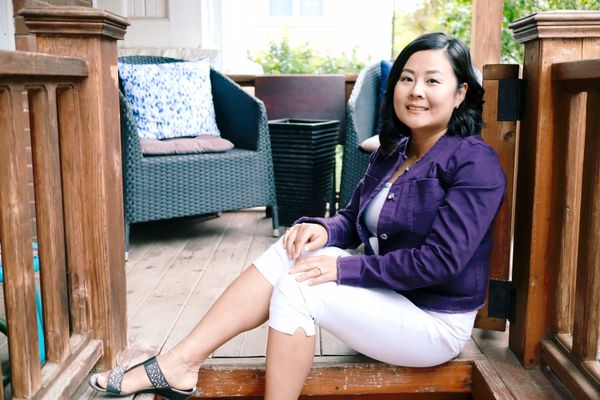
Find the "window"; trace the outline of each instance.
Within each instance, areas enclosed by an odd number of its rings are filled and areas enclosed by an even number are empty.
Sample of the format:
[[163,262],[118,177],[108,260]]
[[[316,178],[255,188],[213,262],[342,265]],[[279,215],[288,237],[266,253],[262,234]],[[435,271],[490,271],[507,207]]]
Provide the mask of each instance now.
[[14,50],[15,48],[14,26],[13,17],[12,6],[12,2],[8,1],[0,4],[0,50]]
[[270,4],[269,15],[272,16],[292,16],[293,6],[293,0],[270,0]]
[[141,18],[164,19],[168,17],[167,13],[168,7],[167,0],[126,0],[126,16],[132,18]]
[[285,16],[304,16],[315,17],[323,16],[323,0],[269,0],[269,15],[274,17]]
[[323,0],[299,0],[300,11],[300,16],[323,16]]

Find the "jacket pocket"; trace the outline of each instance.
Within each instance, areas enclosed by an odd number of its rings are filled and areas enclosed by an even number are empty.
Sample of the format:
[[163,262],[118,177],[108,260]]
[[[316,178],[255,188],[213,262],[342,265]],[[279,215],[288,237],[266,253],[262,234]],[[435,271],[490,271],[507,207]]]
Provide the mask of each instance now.
[[438,179],[434,178],[426,178],[412,181],[412,185],[411,189],[412,195],[412,206],[411,213],[413,218],[412,225],[412,230],[417,239],[428,234],[439,207],[442,202],[445,193]]

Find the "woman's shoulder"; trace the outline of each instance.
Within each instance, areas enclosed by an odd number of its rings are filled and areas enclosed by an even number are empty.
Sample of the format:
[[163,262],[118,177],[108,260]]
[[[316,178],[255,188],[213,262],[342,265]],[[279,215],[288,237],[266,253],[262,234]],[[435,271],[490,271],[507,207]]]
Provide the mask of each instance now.
[[499,157],[495,149],[488,144],[480,135],[472,135],[465,137],[451,136],[451,142],[453,142],[452,150],[449,153],[450,159],[452,159],[456,162],[471,162],[476,161],[485,162],[489,162],[493,164],[499,164]]
[[482,137],[478,135],[471,135],[473,136],[463,137],[452,136],[448,138],[448,146],[445,160],[440,160],[440,166],[443,171],[443,175],[450,181],[464,178],[464,174],[482,179],[486,181],[490,180],[495,181],[505,181],[505,176],[501,166],[500,158],[494,148],[484,141]]

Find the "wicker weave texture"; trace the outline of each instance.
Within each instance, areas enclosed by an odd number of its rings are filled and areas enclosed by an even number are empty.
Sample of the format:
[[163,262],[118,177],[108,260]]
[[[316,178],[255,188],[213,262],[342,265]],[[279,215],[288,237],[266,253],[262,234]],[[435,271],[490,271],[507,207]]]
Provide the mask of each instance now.
[[379,62],[366,67],[360,72],[348,102],[346,127],[340,193],[340,207],[346,206],[351,199],[354,190],[365,172],[368,165],[370,155],[360,150],[359,146],[361,142],[376,134],[376,128],[377,116],[379,111],[378,96],[380,73]]
[[[211,83],[217,123],[223,137],[234,143],[235,148],[225,153],[208,153],[181,155],[142,156],[136,125],[129,105],[121,93],[120,97],[123,163],[125,218],[126,225],[133,223],[218,212],[265,205],[271,209],[274,229],[279,226],[268,125],[265,108],[261,101],[251,96],[231,80],[211,69]],[[182,60],[152,56],[129,56],[121,58],[122,62],[142,64],[154,63],[177,62]]]

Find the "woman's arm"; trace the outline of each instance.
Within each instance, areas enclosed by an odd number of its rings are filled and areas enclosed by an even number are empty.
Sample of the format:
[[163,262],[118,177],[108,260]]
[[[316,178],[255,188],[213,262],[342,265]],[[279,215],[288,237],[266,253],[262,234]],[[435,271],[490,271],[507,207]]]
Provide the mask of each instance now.
[[501,203],[506,184],[506,180],[495,152],[490,148],[481,144],[476,144],[461,151],[454,156],[456,165],[450,177],[450,183],[443,201],[438,209],[429,233],[420,247],[395,250],[380,256],[351,256],[338,259],[338,283],[366,287],[389,287],[396,290],[409,290],[444,282],[459,274],[475,253],[489,229]]

